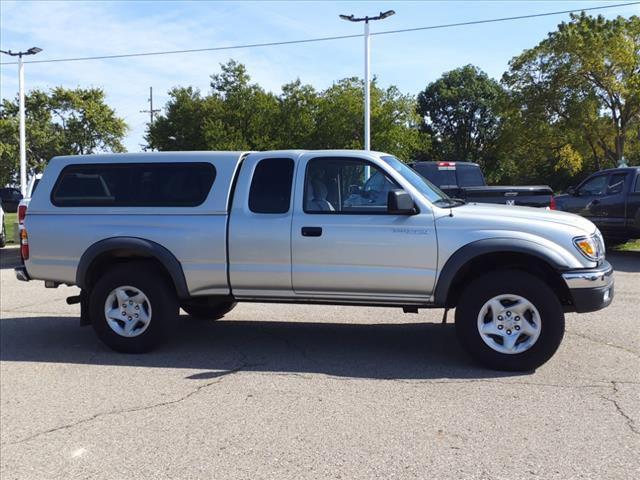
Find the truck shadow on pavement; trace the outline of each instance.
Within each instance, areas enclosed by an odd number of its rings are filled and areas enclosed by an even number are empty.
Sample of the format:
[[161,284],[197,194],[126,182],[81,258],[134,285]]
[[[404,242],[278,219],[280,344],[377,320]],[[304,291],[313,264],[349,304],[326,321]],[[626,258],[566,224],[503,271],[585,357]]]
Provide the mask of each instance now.
[[182,316],[177,321],[182,323],[170,340],[156,351],[141,355],[121,354],[109,350],[97,340],[91,328],[79,328],[77,318],[65,317],[5,318],[0,323],[0,361],[47,362],[95,365],[114,365],[159,368],[181,368],[200,371],[188,373],[184,378],[196,380],[215,378],[239,371],[249,371],[284,374],[322,374],[340,377],[379,379],[492,378],[515,375],[496,372],[476,366],[458,344],[453,325],[424,323],[380,324],[352,324],[222,320],[213,322]]

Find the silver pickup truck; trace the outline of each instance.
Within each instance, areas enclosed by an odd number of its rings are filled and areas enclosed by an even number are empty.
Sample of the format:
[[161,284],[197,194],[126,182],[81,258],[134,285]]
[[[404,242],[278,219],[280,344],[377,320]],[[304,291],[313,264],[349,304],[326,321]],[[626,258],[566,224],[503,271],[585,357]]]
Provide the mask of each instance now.
[[[239,301],[380,306],[401,308],[414,314],[421,308],[455,308],[455,325],[460,342],[479,362],[496,369],[518,371],[534,369],[549,359],[559,346],[564,332],[564,311],[587,312],[607,307],[614,297],[612,267],[605,261],[602,237],[592,222],[572,214],[532,208],[464,203],[450,198],[396,158],[383,152],[347,151],[179,152],[56,157],[50,161],[29,206],[20,240],[24,265],[15,270],[20,280],[44,279],[46,288],[63,284],[80,286],[80,294],[67,300],[81,305],[81,325],[91,324],[101,340],[116,351],[141,352],[154,348],[170,334],[180,307],[190,315],[214,319],[224,317]],[[350,201],[373,175],[380,175],[395,188],[385,190],[386,201],[371,203]]]

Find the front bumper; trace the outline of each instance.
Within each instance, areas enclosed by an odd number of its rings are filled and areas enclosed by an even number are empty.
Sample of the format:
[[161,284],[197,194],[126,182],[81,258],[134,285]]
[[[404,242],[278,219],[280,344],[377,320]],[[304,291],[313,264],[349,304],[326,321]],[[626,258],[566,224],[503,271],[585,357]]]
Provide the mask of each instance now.
[[605,259],[597,269],[571,270],[563,273],[562,276],[569,290],[576,312],[581,313],[596,311],[607,307],[613,299],[614,295],[614,286],[613,267]]

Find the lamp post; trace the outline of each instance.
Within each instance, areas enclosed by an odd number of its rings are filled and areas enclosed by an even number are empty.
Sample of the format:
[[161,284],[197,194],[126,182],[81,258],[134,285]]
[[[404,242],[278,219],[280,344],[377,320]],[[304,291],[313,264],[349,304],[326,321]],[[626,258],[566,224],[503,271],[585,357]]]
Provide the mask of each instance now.
[[379,15],[371,17],[367,16],[365,17],[357,18],[353,15],[339,15],[340,18],[351,22],[364,22],[365,56],[364,92],[364,150],[371,150],[370,137],[370,45],[369,22],[376,20],[382,20],[395,14],[395,10],[387,10],[389,11],[379,13]]
[[18,56],[19,84],[19,146],[20,168],[20,178],[21,192],[23,196],[26,195],[26,144],[25,121],[25,109],[24,86],[24,65],[22,57],[26,55],[34,55],[42,51],[42,49],[37,47],[33,47],[24,52],[16,52],[0,50],[0,52],[12,56]]

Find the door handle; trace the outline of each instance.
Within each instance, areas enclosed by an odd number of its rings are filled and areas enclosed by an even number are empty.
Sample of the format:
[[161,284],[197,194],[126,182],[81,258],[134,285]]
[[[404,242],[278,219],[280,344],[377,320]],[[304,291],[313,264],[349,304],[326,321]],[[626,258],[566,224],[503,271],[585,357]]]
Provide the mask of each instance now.
[[301,232],[302,236],[309,237],[318,237],[322,235],[322,228],[320,227],[302,227]]

